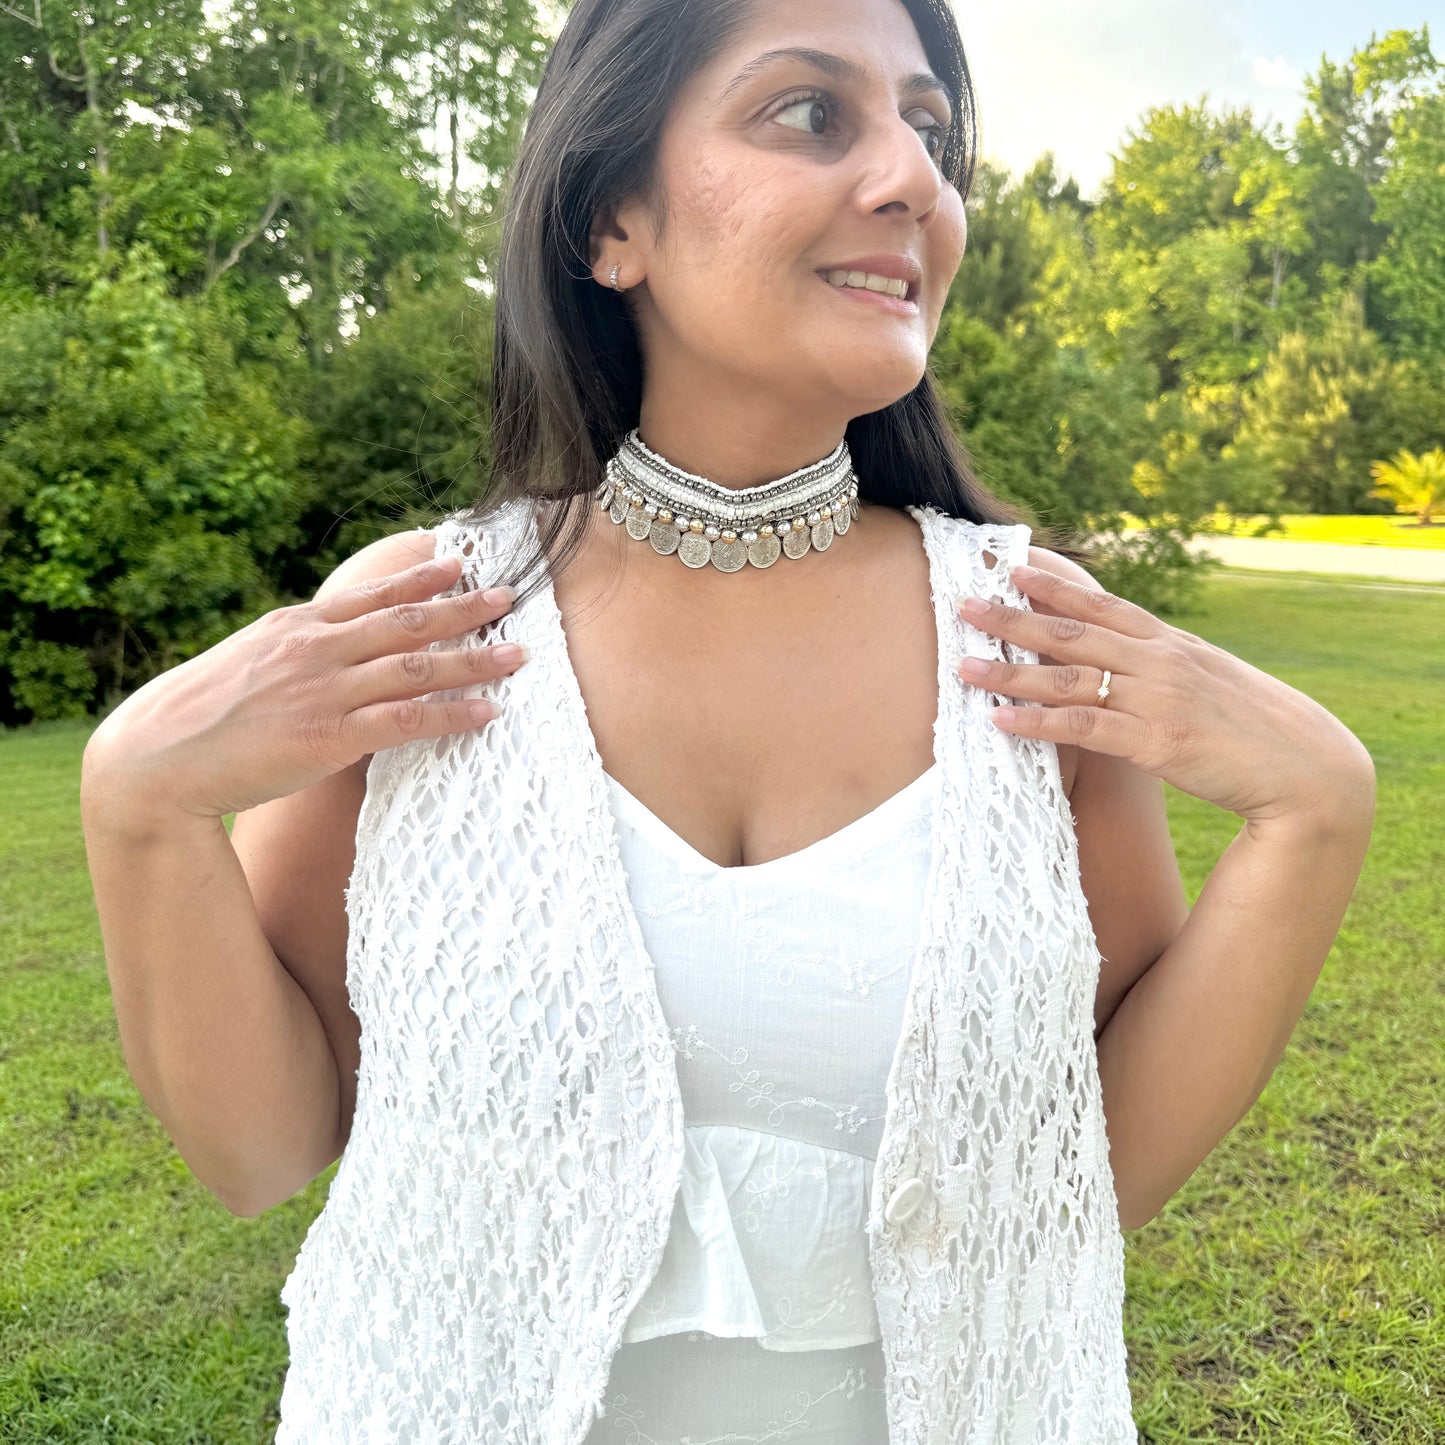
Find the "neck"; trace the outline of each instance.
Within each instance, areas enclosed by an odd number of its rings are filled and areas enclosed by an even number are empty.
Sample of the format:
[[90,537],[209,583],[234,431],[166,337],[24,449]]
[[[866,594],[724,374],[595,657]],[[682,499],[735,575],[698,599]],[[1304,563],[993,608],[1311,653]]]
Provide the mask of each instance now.
[[823,460],[837,449],[844,432],[825,426],[787,425],[771,436],[751,426],[743,428],[696,419],[676,427],[644,413],[637,427],[642,444],[676,468],[705,478],[716,486],[739,490],[765,485]]

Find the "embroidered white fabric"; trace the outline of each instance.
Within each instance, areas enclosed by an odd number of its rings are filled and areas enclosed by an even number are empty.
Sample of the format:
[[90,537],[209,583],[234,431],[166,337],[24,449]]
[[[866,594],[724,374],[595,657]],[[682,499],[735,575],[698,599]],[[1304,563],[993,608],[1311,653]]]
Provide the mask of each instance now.
[[[282,1289],[292,1361],[282,1389],[277,1444],[580,1445],[597,1421],[625,1327],[659,1270],[687,1155],[678,1064],[640,922],[630,900],[606,782],[550,585],[544,585],[485,632],[433,644],[437,650],[512,639],[531,647],[532,661],[510,677],[439,696],[494,696],[503,711],[491,725],[377,752],[370,764],[349,885],[347,987],[362,1028],[355,1121],[329,1195]],[[1026,557],[1028,527],[972,523],[911,506],[927,556],[938,646],[937,780],[917,941],[891,1060],[864,1227],[883,1351],[888,1445],[1116,1445],[1134,1441],[1122,1330],[1123,1256],[1091,1029],[1100,961],[1079,882],[1076,844],[1053,745],[1001,732],[985,716],[996,696],[963,685],[954,670],[963,655],[1037,661],[1037,655],[973,628],[953,604],[961,591],[1027,607],[1005,570]],[[507,504],[475,522],[452,516],[436,526],[437,553],[464,559],[456,591],[487,585],[533,521],[529,503]],[[804,1354],[758,1350],[783,1364]]]
[[698,851],[616,780],[607,778],[633,904],[656,969],[657,992],[673,1039],[686,1122],[682,1182],[658,1273],[629,1317],[610,1375],[604,1410],[586,1445],[657,1445],[817,1440],[836,1445],[881,1445],[886,1438],[883,1356],[870,1276],[865,1228],[889,1062],[896,1046],[926,878],[936,764],[865,815],[805,848],[757,865],[721,867]]

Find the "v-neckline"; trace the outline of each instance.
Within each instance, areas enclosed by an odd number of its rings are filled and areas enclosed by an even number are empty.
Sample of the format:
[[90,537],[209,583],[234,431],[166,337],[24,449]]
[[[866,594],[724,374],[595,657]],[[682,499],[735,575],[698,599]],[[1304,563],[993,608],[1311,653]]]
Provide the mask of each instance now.
[[742,876],[754,878],[824,861],[841,848],[850,845],[859,833],[871,826],[875,828],[912,803],[918,794],[936,781],[940,767],[935,763],[870,810],[823,837],[783,855],[754,864],[722,865],[701,852],[613,776],[603,771],[604,783],[615,792],[624,817],[628,814],[648,830],[653,840],[680,858],[693,870],[714,875]]
[[[605,854],[611,894],[634,947],[650,975],[654,967],[646,948],[622,862],[618,820],[608,790],[614,781],[605,770],[587,712],[586,701],[572,662],[549,565],[545,556],[541,558],[542,583],[533,596],[542,614],[543,641],[557,656],[562,705],[575,724],[575,734],[582,742],[580,766],[584,809],[594,844]],[[928,833],[928,878],[925,897],[932,899],[942,851],[940,833],[944,814],[943,735],[959,699],[949,695],[950,649],[942,621],[947,613],[947,587],[940,559],[935,555],[929,510],[908,506],[903,509],[918,526],[926,558],[930,600],[935,623],[938,697],[932,736],[932,766],[879,806],[887,807],[904,793],[932,778]],[[871,816],[872,812],[828,836],[780,858],[742,867],[749,869],[777,867],[820,848]],[[529,550],[540,540],[533,506],[524,500],[520,509]],[[714,870],[719,866],[697,853]],[[738,868],[723,868],[722,873],[734,873]]]

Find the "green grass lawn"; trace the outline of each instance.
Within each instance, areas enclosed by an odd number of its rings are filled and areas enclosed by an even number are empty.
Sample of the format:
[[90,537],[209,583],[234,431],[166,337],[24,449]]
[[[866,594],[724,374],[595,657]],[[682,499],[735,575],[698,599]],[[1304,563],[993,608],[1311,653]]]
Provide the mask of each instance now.
[[[1281,1066],[1260,1101],[1155,1222],[1127,1236],[1129,1370],[1141,1440],[1423,1444],[1445,1440],[1445,1107],[1438,1084],[1445,989],[1445,914],[1437,904],[1445,875],[1442,599],[1427,592],[1236,575],[1205,580],[1201,610],[1172,619],[1319,699],[1364,740],[1378,766],[1378,812],[1371,854],[1334,950]],[[9,1243],[0,1254],[0,1439],[11,1442],[263,1442],[271,1439],[287,1354],[278,1292],[336,1167],[291,1201],[251,1220],[232,1217],[195,1181],[131,1085],[119,1048],[77,816],[79,764],[89,726],[68,722],[0,736],[0,1142],[0,1213]],[[1238,826],[1234,817],[1173,791],[1169,813],[1191,899]]]
[[[1261,534],[1272,540],[1292,540],[1359,545],[1435,549],[1445,548],[1445,522],[1437,521],[1428,527],[1420,527],[1414,517],[1402,515],[1283,515],[1284,531],[1259,532],[1268,519],[1263,516],[1234,516],[1220,514],[1216,524],[1221,534],[1247,537]],[[1127,518],[1126,529],[1131,530],[1144,525],[1138,518]]]

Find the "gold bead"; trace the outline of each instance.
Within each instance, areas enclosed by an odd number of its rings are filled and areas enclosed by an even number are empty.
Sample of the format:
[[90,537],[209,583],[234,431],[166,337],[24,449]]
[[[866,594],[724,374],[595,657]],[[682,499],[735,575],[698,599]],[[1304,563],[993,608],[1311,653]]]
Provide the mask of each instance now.
[[758,529],[760,537],[770,537],[774,535],[775,529],[772,523],[766,523]]
[[674,514],[670,509],[664,508],[660,508],[657,515],[657,520],[665,522],[669,522],[674,520]]
[[705,525],[703,521],[697,519],[693,519],[690,524],[689,531],[700,534],[705,531]]
[[736,532],[730,529],[725,529],[721,531],[721,540],[729,543],[737,541],[737,536]]

